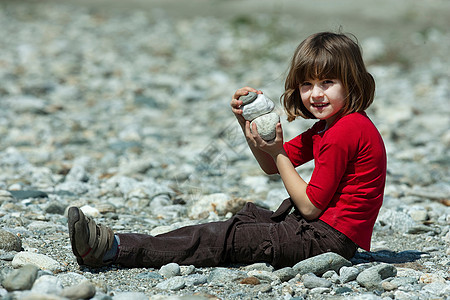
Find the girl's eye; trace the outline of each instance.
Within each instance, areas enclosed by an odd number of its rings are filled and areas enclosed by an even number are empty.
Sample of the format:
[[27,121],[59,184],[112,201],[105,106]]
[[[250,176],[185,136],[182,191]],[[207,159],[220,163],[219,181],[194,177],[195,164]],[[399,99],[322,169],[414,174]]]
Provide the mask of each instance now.
[[325,80],[324,79],[323,84],[333,84],[333,81],[331,80]]
[[299,85],[301,86],[308,86],[312,84],[309,82],[304,82]]

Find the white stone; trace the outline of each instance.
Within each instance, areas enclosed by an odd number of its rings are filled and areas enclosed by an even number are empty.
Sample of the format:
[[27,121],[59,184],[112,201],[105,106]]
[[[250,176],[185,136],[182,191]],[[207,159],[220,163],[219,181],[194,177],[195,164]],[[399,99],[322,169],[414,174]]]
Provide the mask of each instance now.
[[273,102],[262,94],[258,94],[258,97],[252,102],[242,107],[242,115],[246,120],[251,121],[260,116],[266,114],[270,112],[274,109],[275,106]]
[[222,193],[216,193],[203,196],[192,205],[189,212],[189,217],[193,219],[206,218],[212,213],[221,216],[225,214],[230,211],[233,213],[237,212],[245,203],[244,199],[238,198],[231,198],[228,194]]
[[83,205],[85,206],[80,207],[80,210],[87,216],[94,218],[96,218],[100,216],[100,214],[99,210],[93,207],[88,205]]
[[43,270],[55,271],[61,269],[61,265],[55,260],[45,255],[29,252],[20,252],[15,255],[12,261],[12,266],[15,268],[19,268],[27,264],[32,264]]
[[34,282],[32,289],[33,292],[44,294],[52,294],[59,295],[63,288],[63,286],[59,278],[54,276],[48,275],[44,275],[40,277]]
[[277,113],[273,112],[271,112],[258,117],[251,122],[250,128],[253,128],[253,123],[255,123],[257,128],[258,133],[261,137],[263,139],[267,141],[270,141],[276,138],[276,124],[280,122],[280,119]]

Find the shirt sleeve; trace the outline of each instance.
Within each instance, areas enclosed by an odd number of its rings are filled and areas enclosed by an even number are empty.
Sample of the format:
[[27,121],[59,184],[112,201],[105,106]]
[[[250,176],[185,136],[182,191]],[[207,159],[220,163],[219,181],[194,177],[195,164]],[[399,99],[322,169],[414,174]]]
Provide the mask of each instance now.
[[339,132],[328,132],[327,134],[320,143],[318,151],[315,158],[315,167],[307,187],[306,192],[311,202],[318,208],[322,210],[325,210],[337,192],[342,179],[347,170],[347,167],[354,154],[354,140],[349,132],[339,130]]
[[314,126],[309,129],[301,134],[295,137],[288,142],[284,143],[284,148],[286,152],[288,157],[294,166],[297,167],[313,159],[313,136],[317,131],[316,126]]

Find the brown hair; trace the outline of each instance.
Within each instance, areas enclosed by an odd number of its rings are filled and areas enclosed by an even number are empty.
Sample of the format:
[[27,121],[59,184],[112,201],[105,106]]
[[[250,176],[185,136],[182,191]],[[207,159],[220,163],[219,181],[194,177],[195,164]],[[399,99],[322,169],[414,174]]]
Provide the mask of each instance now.
[[369,107],[373,101],[375,89],[375,82],[371,74],[367,72],[357,40],[353,35],[354,40],[344,34],[327,32],[320,32],[312,35],[305,39],[297,48],[293,56],[288,74],[285,83],[285,91],[280,98],[288,117],[287,120],[291,122],[299,116],[306,118],[314,119],[315,118],[306,108],[303,104],[300,96],[299,85],[307,80],[316,79],[339,79],[343,84],[347,93],[347,100],[342,112],[344,114],[355,112],[363,111]]

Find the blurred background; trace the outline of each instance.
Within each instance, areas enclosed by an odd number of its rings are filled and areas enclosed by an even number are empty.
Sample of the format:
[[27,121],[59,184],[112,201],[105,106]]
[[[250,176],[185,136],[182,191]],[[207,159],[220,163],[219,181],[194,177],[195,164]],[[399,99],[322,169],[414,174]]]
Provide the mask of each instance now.
[[[429,188],[435,192],[449,189],[449,96],[450,2],[446,0],[312,1],[281,0],[275,1],[189,0],[71,1],[0,1],[0,159],[3,172],[0,182],[4,188],[30,186],[51,190],[63,183],[68,172],[80,164],[94,178],[102,180],[120,173],[167,182],[181,193],[185,192],[179,182],[192,181],[202,194],[223,191],[246,197],[250,190],[264,198],[272,188],[271,184],[281,187],[279,179],[264,177],[247,149],[229,107],[234,90],[247,85],[260,89],[279,105],[289,61],[297,45],[310,34],[321,31],[339,31],[353,33],[361,44],[366,62],[377,83],[376,100],[368,112],[385,139],[389,156],[389,181],[394,197],[404,190]],[[290,139],[312,125],[312,120],[297,120],[288,125],[282,117],[285,140]],[[34,167],[32,174],[16,172],[24,162]],[[310,171],[313,166],[305,166],[304,173]]]

